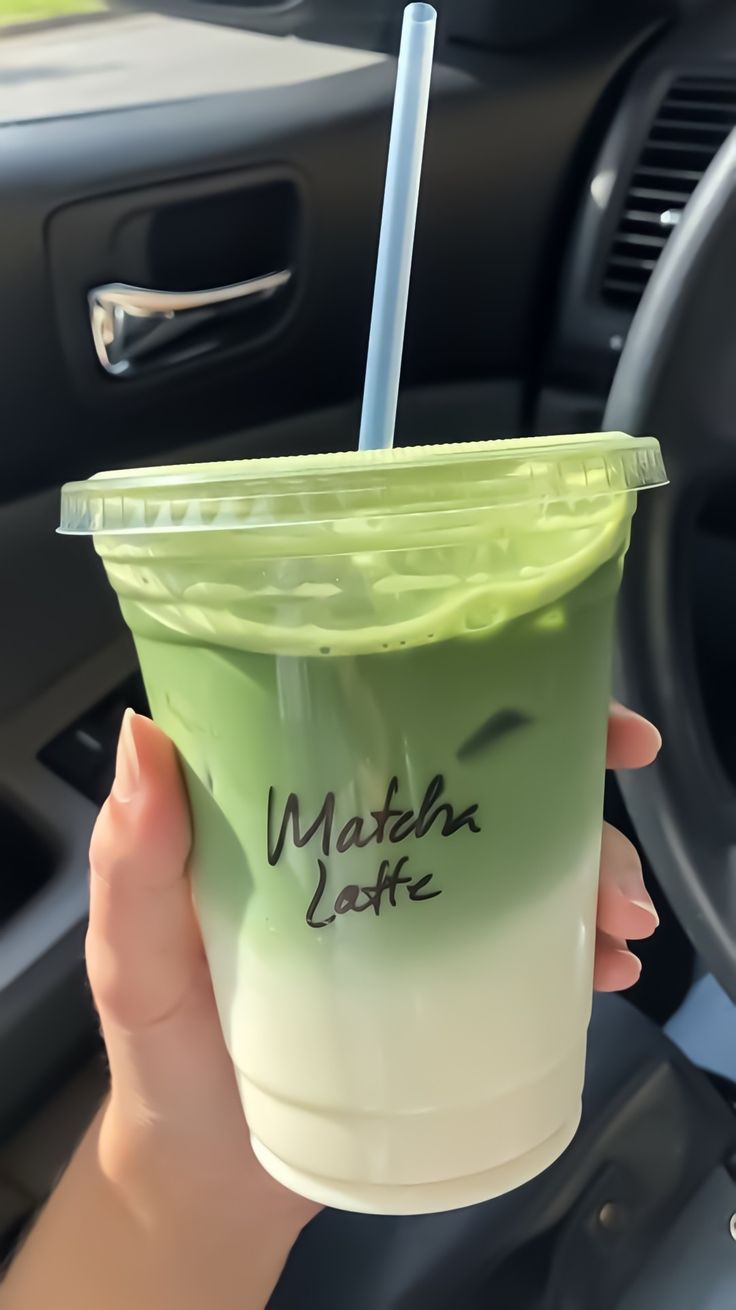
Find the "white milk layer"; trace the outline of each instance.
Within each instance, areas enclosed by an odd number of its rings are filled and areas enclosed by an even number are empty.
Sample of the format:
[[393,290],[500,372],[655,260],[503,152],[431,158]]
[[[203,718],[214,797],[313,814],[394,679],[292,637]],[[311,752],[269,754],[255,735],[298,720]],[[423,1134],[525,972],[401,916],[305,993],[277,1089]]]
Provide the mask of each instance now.
[[379,976],[363,974],[359,959],[340,958],[326,944],[275,969],[249,952],[247,934],[205,912],[202,920],[223,1022],[256,1152],[269,1171],[297,1192],[335,1206],[381,1213],[416,1213],[470,1204],[520,1185],[554,1160],[569,1141],[579,1120],[586,1030],[590,1012],[598,859],[596,847],[580,869],[554,881],[547,894],[523,901],[500,921],[480,928],[471,940],[455,937],[452,960],[427,952],[387,960]]

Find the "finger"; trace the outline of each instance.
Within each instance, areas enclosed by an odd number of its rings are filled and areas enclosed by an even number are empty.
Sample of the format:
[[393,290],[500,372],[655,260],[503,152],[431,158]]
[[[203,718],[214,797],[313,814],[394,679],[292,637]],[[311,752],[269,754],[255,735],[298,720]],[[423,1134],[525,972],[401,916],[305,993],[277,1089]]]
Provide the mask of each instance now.
[[660,734],[656,727],[646,719],[618,703],[614,703],[611,707],[609,718],[606,767],[610,769],[640,768],[652,763],[659,752],[662,742]]
[[113,790],[98,819],[91,843],[90,917],[88,939],[88,968],[95,998],[104,1016],[127,1028],[141,1028],[155,1023],[172,1010],[188,988],[202,952],[185,871],[190,842],[188,809],[173,747],[151,721],[127,711],[122,725]]
[[626,941],[601,931],[597,931],[594,976],[594,986],[596,990],[607,992],[624,990],[634,985],[639,979],[641,972],[641,962],[628,948]]
[[116,780],[96,826],[91,846],[90,922],[87,940],[87,965],[93,993],[98,1008],[110,1065],[113,1103],[144,1122],[162,1120],[173,1133],[182,1125],[191,1136],[199,1122],[205,1131],[208,1107],[217,1095],[219,1104],[237,1104],[237,1092],[221,1031],[186,874],[190,840],[189,813],[175,752],[169,740],[147,719],[127,713],[120,736]]
[[598,927],[610,936],[626,939],[641,939],[651,936],[659,924],[659,917],[644,882],[640,858],[633,844],[619,830],[604,822],[601,855],[598,907]]

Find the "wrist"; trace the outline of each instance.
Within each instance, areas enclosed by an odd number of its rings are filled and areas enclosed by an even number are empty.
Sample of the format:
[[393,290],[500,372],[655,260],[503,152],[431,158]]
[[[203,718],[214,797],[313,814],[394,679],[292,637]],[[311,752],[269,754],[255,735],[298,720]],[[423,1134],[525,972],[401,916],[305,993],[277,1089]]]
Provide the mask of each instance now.
[[98,1159],[107,1182],[135,1220],[160,1232],[170,1230],[181,1240],[189,1228],[200,1237],[236,1226],[240,1238],[267,1231],[271,1248],[284,1246],[284,1258],[302,1230],[323,1207],[283,1188],[264,1171],[252,1153],[245,1123],[242,1148],[221,1161],[195,1131],[185,1135],[154,1119],[136,1118],[112,1098],[101,1111],[98,1144]]
[[111,1103],[100,1110],[3,1285],[3,1306],[76,1305],[81,1310],[198,1310],[209,1304],[221,1310],[263,1310],[271,1297],[291,1248],[309,1215],[306,1204],[277,1188],[270,1179],[251,1174],[247,1188],[236,1194],[228,1181],[218,1190],[215,1174],[203,1175],[191,1158],[176,1171],[170,1157],[171,1139],[154,1124],[127,1120]]

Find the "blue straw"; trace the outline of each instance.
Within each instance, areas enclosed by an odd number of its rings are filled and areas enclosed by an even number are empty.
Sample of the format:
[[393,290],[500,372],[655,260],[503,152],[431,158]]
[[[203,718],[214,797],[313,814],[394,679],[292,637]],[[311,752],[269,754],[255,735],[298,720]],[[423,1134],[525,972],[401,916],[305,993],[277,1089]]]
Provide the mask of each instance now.
[[360,450],[388,448],[393,444],[410,276],[437,15],[432,5],[412,2],[404,12],[389,149],[365,381],[359,443]]

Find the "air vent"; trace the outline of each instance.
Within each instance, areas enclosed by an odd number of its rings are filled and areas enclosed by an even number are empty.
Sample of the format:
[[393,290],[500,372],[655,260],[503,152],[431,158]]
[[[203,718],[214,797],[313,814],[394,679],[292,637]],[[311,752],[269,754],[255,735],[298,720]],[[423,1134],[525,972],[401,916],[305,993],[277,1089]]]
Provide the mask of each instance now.
[[736,124],[736,76],[681,76],[672,83],[654,121],[629,186],[623,210],[608,257],[602,284],[603,297],[609,302],[633,310],[638,304],[658,259],[688,200],[718,150]]

